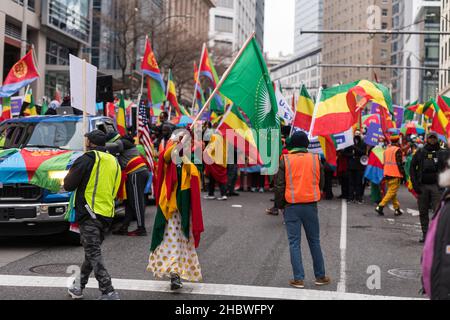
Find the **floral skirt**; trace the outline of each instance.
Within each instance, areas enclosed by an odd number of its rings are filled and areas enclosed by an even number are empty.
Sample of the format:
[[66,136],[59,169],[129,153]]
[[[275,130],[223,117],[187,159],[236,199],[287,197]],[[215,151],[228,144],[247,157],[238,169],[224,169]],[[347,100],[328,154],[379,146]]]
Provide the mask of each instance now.
[[183,280],[191,282],[198,282],[202,281],[202,275],[198,257],[196,252],[194,239],[192,233],[192,229],[190,232],[190,239],[188,240],[183,233],[181,223],[181,216],[179,212],[176,212],[168,222],[166,226],[163,242],[161,244],[150,256],[147,271],[152,272],[156,278],[160,278],[161,279],[166,277],[170,278],[171,273],[178,274]]

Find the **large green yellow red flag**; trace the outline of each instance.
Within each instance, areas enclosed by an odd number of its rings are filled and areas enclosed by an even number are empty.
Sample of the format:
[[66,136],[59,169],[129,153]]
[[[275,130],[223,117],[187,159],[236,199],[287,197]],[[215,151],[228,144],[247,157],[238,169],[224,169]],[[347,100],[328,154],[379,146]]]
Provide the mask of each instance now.
[[118,131],[121,136],[125,136],[127,132],[126,127],[126,109],[125,100],[123,94],[122,94],[120,99],[118,112],[117,115],[117,119],[116,117]]
[[390,116],[394,114],[392,100],[388,89],[380,84],[365,80],[362,80],[339,86],[326,89],[322,91],[320,102],[316,111],[315,125],[312,134],[314,136],[327,136],[340,133],[346,131],[360,121],[360,116],[362,111],[369,102],[380,106],[382,118],[389,120]]
[[310,96],[307,89],[305,85],[302,85],[299,98],[297,103],[294,123],[294,127],[296,127],[309,132],[311,125],[314,112],[314,108],[315,106],[314,102]]

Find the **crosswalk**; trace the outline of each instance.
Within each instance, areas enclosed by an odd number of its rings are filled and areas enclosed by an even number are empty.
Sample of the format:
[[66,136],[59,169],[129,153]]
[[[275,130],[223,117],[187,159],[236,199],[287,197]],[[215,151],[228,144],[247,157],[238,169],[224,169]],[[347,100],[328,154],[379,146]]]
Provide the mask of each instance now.
[[[330,291],[310,290],[303,290],[284,288],[221,284],[191,283],[187,283],[183,289],[178,294],[207,296],[236,297],[258,299],[293,300],[419,300],[421,299],[400,297],[371,295]],[[67,288],[72,281],[70,278],[62,277],[47,277],[31,276],[9,275],[0,275],[0,287],[47,288]],[[158,281],[127,279],[113,279],[113,285],[119,291],[126,291],[156,293],[171,293],[168,281]],[[94,278],[87,287],[93,289],[97,288],[97,284]]]

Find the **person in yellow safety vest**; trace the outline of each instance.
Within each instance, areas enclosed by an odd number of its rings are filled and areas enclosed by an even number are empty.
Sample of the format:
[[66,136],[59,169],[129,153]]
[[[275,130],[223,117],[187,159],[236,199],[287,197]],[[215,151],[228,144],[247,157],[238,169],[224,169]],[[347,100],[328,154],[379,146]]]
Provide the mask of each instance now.
[[305,230],[314,264],[315,282],[316,286],[323,286],[331,283],[330,278],[326,276],[324,260],[321,248],[320,239],[320,227],[318,213],[318,203],[321,199],[321,192],[324,186],[324,171],[319,156],[308,152],[308,148],[310,143],[307,135],[303,132],[297,132],[291,137],[287,143],[289,154],[283,156],[280,166],[275,191],[275,201],[276,207],[284,211],[284,217],[289,241],[292,269],[293,267],[294,280],[290,280],[290,285],[296,288],[304,288],[305,272],[303,267],[301,251],[301,227],[303,226]]
[[80,278],[75,280],[74,284],[67,293],[74,299],[82,299],[84,290],[93,270],[99,284],[99,288],[102,293],[101,300],[119,300],[119,296],[112,286],[111,278],[105,267],[101,252],[101,247],[105,234],[110,227],[115,214],[115,199],[120,186],[121,174],[121,168],[115,157],[105,152],[106,134],[98,129],[86,135],[86,146],[89,151],[75,161],[64,181],[64,190],[75,193],[75,202],[76,220],[79,226],[81,242],[85,252],[85,260],[81,268]]
[[380,203],[375,210],[380,216],[384,216],[384,209],[389,202],[392,202],[395,212],[395,216],[399,216],[404,215],[400,207],[400,202],[398,201],[397,194],[400,188],[402,181],[405,176],[405,173],[403,165],[403,154],[399,142],[400,137],[396,136],[392,136],[390,140],[391,140],[391,145],[385,150],[384,157],[384,175],[388,189],[386,195]]

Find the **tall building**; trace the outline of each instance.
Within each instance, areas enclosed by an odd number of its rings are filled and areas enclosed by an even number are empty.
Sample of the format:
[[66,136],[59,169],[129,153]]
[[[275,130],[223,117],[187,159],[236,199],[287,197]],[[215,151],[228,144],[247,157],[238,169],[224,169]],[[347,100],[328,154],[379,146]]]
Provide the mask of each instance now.
[[[167,4],[166,17],[178,17],[183,18],[183,24],[179,24],[182,29],[180,31],[180,36],[188,38],[201,38],[207,40],[209,31],[209,13],[211,8],[215,7],[215,0],[185,0],[181,1],[177,0],[166,0]],[[170,23],[171,19],[168,19],[168,23]]]
[[[389,86],[391,75],[390,71],[386,69],[352,68],[348,65],[389,65],[391,58],[391,38],[380,35],[373,36],[369,35],[328,34],[323,36],[323,64],[343,64],[348,66],[342,68],[334,67],[327,67],[322,70],[324,84],[331,86],[341,83],[346,83],[362,79],[375,80]],[[324,1],[324,21],[323,26],[325,30],[366,30],[370,28],[387,30],[392,28],[392,0],[356,0],[352,1],[342,0]],[[378,19],[372,20],[372,12]],[[372,24],[375,20],[378,24]]]
[[256,10],[255,25],[256,39],[259,44],[261,48],[262,52],[264,52],[264,38],[265,16],[265,0],[256,0]]
[[321,47],[322,43],[322,35],[316,34],[309,34],[301,35],[300,30],[323,30],[323,10],[324,0],[317,0],[313,1],[309,0],[296,0],[295,5],[295,26],[294,49],[294,55],[297,56],[315,49]]
[[[439,88],[440,94],[450,96],[450,35],[442,35],[440,41],[440,49],[441,53],[440,58],[440,69],[446,69],[446,71],[440,71]],[[450,32],[450,4],[447,0],[445,1],[441,1],[441,24],[440,28],[442,32]]]
[[322,30],[323,26],[323,8],[324,0],[318,0],[314,1],[306,0],[296,0],[295,5],[295,24],[294,47],[294,55],[288,60],[283,62],[278,65],[271,68],[272,80],[280,83],[283,89],[283,92],[287,98],[298,95],[300,89],[303,84],[307,87],[310,94],[315,98],[319,89],[322,85],[322,71],[319,65],[322,59],[322,36],[317,34],[300,35],[300,30]]
[[[407,35],[394,35],[392,39],[392,51],[391,64],[395,66],[405,67],[405,69],[392,69],[392,92],[394,104],[405,105],[417,101],[425,101],[436,95],[439,85],[439,71],[435,70],[439,65],[439,46],[440,40],[439,36]],[[427,1],[415,0],[407,1],[393,0],[393,17],[394,29],[401,29],[407,31],[440,31],[440,1]],[[429,67],[432,69],[418,69]]]
[[33,92],[39,99],[44,96],[53,97],[56,89],[63,95],[69,94],[69,54],[82,56],[83,48],[90,46],[91,34],[92,0],[29,0],[25,21],[23,21],[23,0],[3,0],[0,12],[0,84],[14,65],[20,58],[21,52],[21,30],[24,22],[27,27],[27,39],[28,49],[34,45],[40,79],[32,84]]
[[215,8],[211,9],[210,14],[210,33],[209,31],[210,47],[230,52],[237,52],[247,39],[256,29],[256,16],[257,18],[256,4],[257,0],[248,0],[244,1],[240,0],[217,0]]

